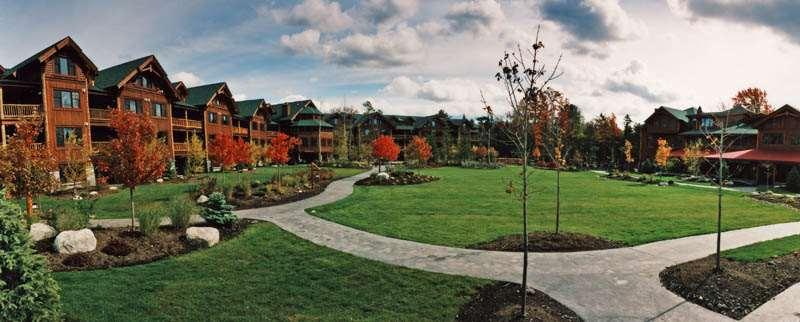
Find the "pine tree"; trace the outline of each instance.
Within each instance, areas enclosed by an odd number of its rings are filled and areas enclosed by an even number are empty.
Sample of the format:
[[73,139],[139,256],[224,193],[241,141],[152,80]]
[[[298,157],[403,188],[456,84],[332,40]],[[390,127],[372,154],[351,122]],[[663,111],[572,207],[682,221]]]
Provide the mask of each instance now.
[[790,171],[787,176],[786,181],[786,189],[793,192],[800,192],[800,171],[798,171],[798,167],[794,166]]
[[209,200],[202,205],[201,216],[203,218],[209,223],[217,225],[229,225],[237,220],[237,216],[232,211],[234,207],[226,202],[225,196],[219,192],[214,192],[209,196]]

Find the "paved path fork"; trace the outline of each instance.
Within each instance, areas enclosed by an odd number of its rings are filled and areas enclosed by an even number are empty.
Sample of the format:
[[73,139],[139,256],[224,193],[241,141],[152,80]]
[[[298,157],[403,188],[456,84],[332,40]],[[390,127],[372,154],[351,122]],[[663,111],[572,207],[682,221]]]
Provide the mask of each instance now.
[[[531,253],[529,279],[531,286],[544,292],[572,309],[588,321],[731,321],[731,319],[684,300],[661,286],[658,275],[665,267],[710,255],[714,252],[715,235],[710,234],[657,242],[629,248],[573,253]],[[425,244],[377,235],[341,225],[307,214],[305,209],[330,203],[343,199],[352,193],[354,182],[369,175],[364,173],[331,183],[322,194],[300,201],[273,207],[236,211],[240,217],[269,221],[290,232],[313,243],[362,257],[387,263],[427,271],[513,282],[521,282],[522,255],[518,253],[470,250]],[[795,286],[746,317],[744,321],[800,321],[800,287]],[[723,248],[729,249],[761,241],[800,233],[800,222],[766,226],[727,232],[723,236]]]

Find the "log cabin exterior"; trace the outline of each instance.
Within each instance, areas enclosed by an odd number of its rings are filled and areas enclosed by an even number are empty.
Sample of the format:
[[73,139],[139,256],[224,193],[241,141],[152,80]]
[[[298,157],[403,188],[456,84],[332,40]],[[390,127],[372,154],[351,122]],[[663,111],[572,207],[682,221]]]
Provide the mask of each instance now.
[[283,132],[299,138],[302,143],[296,150],[296,161],[313,161],[323,159],[329,159],[333,153],[333,126],[325,121],[322,114],[311,100],[304,100],[300,101],[282,103],[273,105],[273,110],[272,121],[278,124],[278,129]]
[[271,121],[271,106],[263,99],[256,99],[252,100],[237,101],[238,114],[234,115],[234,119],[237,124],[237,128],[247,129],[242,136],[252,144],[264,147],[269,144],[270,140],[275,137],[277,132],[275,131],[277,124]]

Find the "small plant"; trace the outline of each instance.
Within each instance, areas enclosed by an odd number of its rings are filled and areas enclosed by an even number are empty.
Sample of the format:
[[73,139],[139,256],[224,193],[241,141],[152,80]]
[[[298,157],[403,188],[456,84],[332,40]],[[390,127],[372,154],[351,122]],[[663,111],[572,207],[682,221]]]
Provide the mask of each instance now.
[[800,172],[796,166],[790,170],[786,178],[786,189],[792,192],[796,193],[800,192]]
[[252,189],[252,180],[251,180],[243,178],[242,179],[237,186],[238,190],[241,191],[241,192],[245,199],[248,199],[252,197],[253,190]]
[[639,172],[645,174],[651,174],[656,172],[657,171],[657,167],[655,163],[650,159],[647,159],[642,162],[639,169]]
[[169,206],[169,217],[171,222],[174,227],[180,229],[184,229],[188,227],[190,223],[192,216],[198,212],[197,205],[188,199],[184,198],[179,198],[171,202]]
[[218,185],[217,178],[215,177],[206,177],[202,182],[199,189],[200,194],[207,195],[209,195],[214,192],[218,190]]
[[237,216],[232,211],[234,206],[227,204],[225,197],[223,194],[216,192],[210,195],[208,201],[203,204],[200,215],[208,222],[215,225],[229,225],[237,220]]
[[89,216],[82,212],[72,207],[58,207],[60,208],[50,209],[54,223],[54,228],[58,231],[79,230],[87,227],[89,223]]
[[164,211],[162,208],[151,207],[153,208],[146,208],[139,212],[138,216],[139,226],[139,230],[143,235],[148,236],[152,236],[157,232],[161,222],[165,216]]

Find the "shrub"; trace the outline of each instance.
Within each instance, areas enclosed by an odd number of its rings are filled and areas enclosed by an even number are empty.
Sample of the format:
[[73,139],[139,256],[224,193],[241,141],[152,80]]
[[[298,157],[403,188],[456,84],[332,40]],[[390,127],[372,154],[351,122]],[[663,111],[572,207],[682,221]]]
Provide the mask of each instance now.
[[657,170],[657,166],[652,160],[648,159],[647,159],[640,164],[639,171],[640,173],[649,174],[655,173]]
[[57,231],[78,230],[88,227],[90,218],[87,214],[71,207],[58,207],[60,208],[51,209],[54,227]]
[[794,166],[790,171],[787,176],[786,181],[786,189],[792,192],[796,192],[796,193],[800,192],[800,171],[798,171],[798,167]]
[[202,205],[201,216],[208,222],[215,225],[229,225],[236,221],[237,217],[232,211],[234,207],[226,202],[225,196],[221,193],[215,192],[210,195],[208,201]]
[[666,171],[675,174],[685,173],[687,171],[686,166],[682,159],[677,158],[673,158],[668,160],[666,167]]
[[169,206],[169,217],[171,222],[174,227],[180,229],[184,229],[188,227],[190,223],[192,216],[197,212],[197,208],[195,203],[185,198],[180,198],[172,201]]
[[142,234],[146,236],[152,236],[157,232],[162,220],[165,216],[165,211],[161,208],[151,207],[153,208],[146,208],[138,212],[139,229]]
[[462,168],[481,169],[498,169],[503,167],[503,165],[498,163],[492,163],[476,161],[463,161],[459,164]]
[[252,181],[244,178],[238,183],[237,188],[241,192],[244,197],[244,198],[248,199],[252,197]]
[[[23,223],[21,211],[17,205],[0,197],[0,270],[2,274],[0,292],[0,321],[58,321],[62,319],[58,285],[47,269],[45,258],[34,253],[28,232]],[[0,196],[5,195],[4,191],[0,191]]]
[[214,192],[218,190],[217,178],[215,177],[206,177],[201,184],[199,190],[200,194],[207,195],[209,195]]

